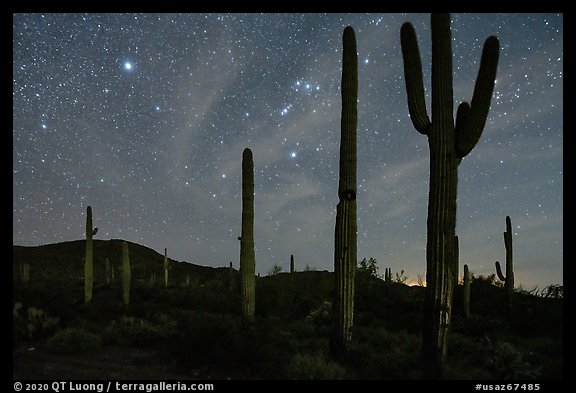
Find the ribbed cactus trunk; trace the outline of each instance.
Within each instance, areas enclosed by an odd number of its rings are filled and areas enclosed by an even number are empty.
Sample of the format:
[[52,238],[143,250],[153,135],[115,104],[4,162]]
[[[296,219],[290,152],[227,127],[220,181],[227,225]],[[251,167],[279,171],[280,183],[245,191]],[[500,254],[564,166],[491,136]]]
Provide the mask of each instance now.
[[28,286],[30,279],[30,266],[28,262],[25,262],[20,264],[20,275],[23,286]]
[[512,306],[512,299],[514,288],[513,256],[512,231],[511,220],[509,216],[506,216],[506,232],[503,233],[505,246],[506,256],[506,275],[503,274],[499,261],[495,262],[497,273],[500,280],[504,282],[504,286],[506,299],[506,305],[509,310]]
[[130,302],[131,278],[131,269],[129,255],[129,248],[127,242],[122,242],[122,281],[123,299],[124,305],[128,306]]
[[87,206],[86,227],[85,255],[84,274],[84,303],[88,303],[92,300],[93,284],[93,237],[94,233],[92,215],[92,210],[91,206]]
[[430,168],[426,258],[427,262],[425,307],[423,331],[423,347],[424,377],[428,379],[441,378],[446,351],[446,340],[452,307],[452,295],[458,272],[455,242],[457,188],[459,163],[474,147],[478,141],[485,125],[495,81],[499,50],[498,38],[491,36],[485,42],[478,76],[471,105],[464,101],[459,106],[455,125],[453,115],[452,61],[450,14],[433,14],[431,18],[432,30],[432,123],[427,114],[424,94],[422,68],[415,30],[408,21],[401,27],[401,42],[410,117],[416,130],[428,137],[430,153]]
[[168,286],[169,280],[169,276],[168,272],[170,267],[169,262],[167,255],[167,248],[165,248],[165,254],[163,264],[164,285],[165,288],[169,287]]
[[294,273],[295,272],[295,268],[294,257],[292,254],[290,257],[290,273]]
[[110,258],[106,257],[105,262],[105,277],[106,285],[110,285],[112,279],[111,278],[112,274],[111,272],[112,270],[109,259]]
[[255,312],[255,259],[253,229],[254,225],[254,168],[252,152],[249,148],[243,150],[242,165],[242,227],[240,241],[240,264],[241,286],[241,310],[243,318],[247,320],[253,320]]
[[465,319],[470,317],[470,290],[471,278],[468,266],[467,264],[464,264],[464,268],[463,289],[463,305]]
[[354,284],[357,261],[357,208],[356,203],[357,115],[358,74],[356,41],[354,29],[350,25],[344,29],[341,91],[342,101],[339,182],[338,192],[339,200],[336,211],[334,265],[336,288],[333,306],[334,330],[331,342],[331,354],[337,360],[343,359],[347,354],[352,337],[354,306]]
[[393,282],[392,281],[392,279],[391,268],[385,268],[384,281],[384,282],[389,283]]

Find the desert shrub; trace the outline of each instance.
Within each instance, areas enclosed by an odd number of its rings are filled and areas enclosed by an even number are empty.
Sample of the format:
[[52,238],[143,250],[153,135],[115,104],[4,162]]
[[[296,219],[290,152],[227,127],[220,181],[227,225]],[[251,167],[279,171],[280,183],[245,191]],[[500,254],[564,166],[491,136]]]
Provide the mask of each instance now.
[[356,378],[365,379],[414,379],[419,377],[421,346],[420,336],[403,330],[395,332],[390,331],[380,325],[356,329],[356,334],[353,338],[350,351],[349,366]]
[[147,321],[140,318],[123,316],[117,321],[115,320],[110,322],[104,333],[105,343],[118,343],[133,346],[150,345],[158,342],[165,337],[164,331],[158,326],[154,325]]
[[501,342],[493,344],[488,341],[488,353],[485,362],[486,366],[493,374],[495,378],[501,380],[536,379],[540,376],[541,367],[531,363],[527,357],[528,353],[518,349],[508,342]]
[[206,368],[210,371],[217,372],[225,370],[233,370],[237,363],[240,341],[239,331],[241,326],[238,320],[230,315],[225,315],[202,312],[183,312],[178,316],[177,328],[168,338],[169,351],[179,366],[183,369],[199,369]]
[[471,314],[469,318],[465,318],[462,316],[454,317],[452,324],[452,331],[458,332],[471,337],[482,337],[486,335],[490,336],[494,334],[498,334],[500,335],[508,333],[510,329],[505,321],[489,316],[478,315],[476,314]]
[[47,340],[47,346],[52,351],[60,353],[78,353],[91,351],[100,348],[101,344],[101,338],[95,334],[80,328],[71,327],[60,330]]
[[308,353],[298,353],[292,357],[286,368],[286,375],[288,379],[313,380],[333,380],[346,378],[346,371],[342,366],[328,358],[324,353],[316,353],[312,354]]
[[33,307],[26,308],[19,302],[15,302],[13,308],[13,334],[15,338],[37,339],[49,336],[57,327],[61,319],[57,317],[51,317],[43,310]]
[[295,352],[292,345],[294,336],[288,324],[278,318],[261,318],[257,317],[252,324],[243,325],[240,334],[241,339],[239,347],[238,367],[242,370],[244,374],[249,375],[253,378],[274,379],[284,379],[285,368],[290,358]]
[[456,331],[451,331],[448,336],[447,349],[447,363],[444,375],[445,379],[469,380],[474,379],[489,379],[493,378],[492,373],[485,368],[484,360],[487,356],[488,347],[486,338],[484,336],[480,337],[473,337],[462,334]]

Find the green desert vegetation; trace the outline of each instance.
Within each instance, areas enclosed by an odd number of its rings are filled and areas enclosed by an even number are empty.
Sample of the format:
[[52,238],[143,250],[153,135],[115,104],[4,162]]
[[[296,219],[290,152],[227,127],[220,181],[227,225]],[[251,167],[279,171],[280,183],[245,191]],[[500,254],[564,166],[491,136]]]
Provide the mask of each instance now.
[[[92,375],[89,369],[113,354],[128,363],[129,369],[142,371],[138,378],[158,378],[160,374],[149,370],[160,364],[165,375],[177,375],[183,378],[216,379],[421,379],[420,369],[425,288],[395,281],[385,282],[377,273],[377,261],[373,258],[358,264],[355,277],[355,303],[354,332],[346,359],[335,363],[330,354],[330,338],[333,327],[334,272],[325,271],[282,272],[271,276],[255,277],[256,305],[253,323],[243,324],[240,297],[240,273],[224,262],[218,269],[171,260],[171,285],[150,285],[149,274],[162,268],[164,255],[139,244],[129,242],[132,283],[129,308],[124,306],[122,282],[118,280],[106,285],[106,257],[114,265],[121,266],[123,240],[94,240],[94,297],[88,305],[83,302],[83,240],[33,247],[13,246],[14,261],[13,294],[14,303],[13,326],[14,376],[54,377],[66,359],[83,359],[73,371],[62,368],[62,377],[81,378]],[[463,285],[456,285],[451,333],[448,338],[446,367],[443,379],[561,379],[563,375],[563,302],[560,291],[541,291],[537,294],[516,290],[510,314],[502,302],[504,288],[493,275],[476,277],[470,271],[470,317],[466,318],[463,306]],[[16,268],[24,261],[29,262],[35,278],[24,287]],[[41,357],[42,363],[29,363],[33,355]],[[234,283],[229,285],[232,270]]]

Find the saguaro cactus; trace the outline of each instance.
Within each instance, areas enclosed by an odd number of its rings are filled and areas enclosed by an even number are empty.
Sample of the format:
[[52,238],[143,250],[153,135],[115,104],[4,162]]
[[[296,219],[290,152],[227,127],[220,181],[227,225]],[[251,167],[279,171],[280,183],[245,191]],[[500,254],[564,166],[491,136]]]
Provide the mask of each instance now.
[[167,255],[167,248],[165,248],[165,254],[163,263],[164,283],[164,287],[166,288],[168,287],[169,277],[168,271],[170,270],[170,264]]
[[423,338],[424,376],[428,378],[440,378],[446,351],[446,337],[451,314],[453,287],[457,279],[458,268],[454,254],[458,168],[460,162],[474,147],[481,136],[487,117],[494,86],[499,52],[499,41],[493,35],[485,41],[478,75],[471,104],[463,102],[459,105],[455,125],[453,115],[452,61],[450,14],[432,14],[431,20],[432,28],[432,121],[428,118],[424,94],[422,68],[415,30],[409,22],[404,23],[401,29],[401,43],[409,111],[412,122],[417,131],[427,136],[430,150],[430,170],[426,261],[427,259],[425,308]]
[[352,335],[354,308],[354,284],[357,259],[357,220],[356,207],[357,115],[358,77],[357,50],[355,32],[351,26],[347,26],[343,33],[343,52],[341,90],[342,103],[339,183],[338,191],[339,201],[336,214],[334,265],[336,288],[333,306],[334,330],[331,342],[331,353],[336,360],[341,359],[347,354]]
[[105,277],[106,285],[110,285],[110,284],[112,281],[113,268],[111,265],[108,257],[106,257],[105,262]]
[[129,248],[127,242],[122,242],[122,279],[123,299],[124,305],[128,306],[130,301],[131,279],[131,269],[129,255]]
[[294,273],[295,271],[294,257],[291,253],[290,260],[290,273]]
[[20,264],[20,276],[23,286],[28,286],[30,279],[30,264],[27,262],[25,262]]
[[384,281],[388,283],[392,282],[392,279],[391,268],[385,268]]
[[506,216],[506,230],[503,234],[505,246],[506,254],[506,274],[504,277],[499,261],[495,262],[496,269],[498,278],[504,282],[504,286],[506,295],[506,304],[509,309],[511,305],[514,288],[513,256],[512,235],[512,231],[511,220],[509,216]]
[[93,228],[92,214],[92,210],[91,206],[87,206],[86,227],[86,248],[85,252],[84,281],[84,302],[88,303],[92,300],[93,278],[93,237],[97,232],[98,228]]
[[240,241],[240,264],[241,286],[241,305],[242,315],[245,319],[250,320],[254,319],[255,307],[255,259],[253,229],[254,223],[254,168],[252,152],[249,148],[245,148],[243,152],[242,163],[242,227]]
[[463,306],[465,318],[469,318],[470,314],[470,290],[471,278],[468,266],[467,264],[464,264],[464,268],[463,289]]

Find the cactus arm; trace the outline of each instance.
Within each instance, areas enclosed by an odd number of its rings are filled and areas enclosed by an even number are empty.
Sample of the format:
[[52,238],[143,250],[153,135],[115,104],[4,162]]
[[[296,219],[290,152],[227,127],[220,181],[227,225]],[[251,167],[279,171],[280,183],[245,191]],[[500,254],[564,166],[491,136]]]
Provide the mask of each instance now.
[[506,277],[503,274],[499,261],[496,261],[495,264],[498,278],[502,281],[504,282],[506,281]]
[[499,41],[494,35],[486,39],[483,49],[480,67],[474,90],[472,101],[470,107],[465,116],[464,121],[457,121],[456,126],[456,152],[460,158],[466,157],[475,146],[480,138],[483,131],[488,114],[496,78],[496,74],[499,55]]
[[470,289],[471,279],[468,266],[467,264],[464,264],[464,272],[463,289],[464,313],[467,319],[470,315]]
[[426,107],[423,82],[422,66],[415,30],[411,23],[407,22],[401,26],[401,44],[404,66],[404,74],[406,86],[410,118],[416,130],[422,134],[427,135],[431,124]]

